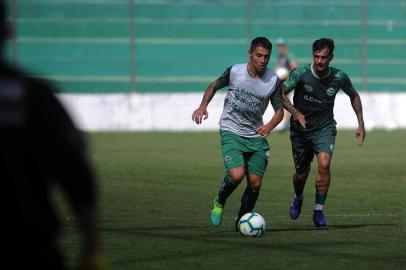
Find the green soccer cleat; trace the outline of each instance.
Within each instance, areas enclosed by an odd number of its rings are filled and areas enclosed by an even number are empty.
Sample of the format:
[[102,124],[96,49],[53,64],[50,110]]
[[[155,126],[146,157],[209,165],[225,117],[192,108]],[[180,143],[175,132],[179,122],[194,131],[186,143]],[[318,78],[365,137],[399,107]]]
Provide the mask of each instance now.
[[222,218],[223,206],[217,202],[216,198],[213,203],[213,206],[210,212],[210,221],[213,226],[216,227],[220,226],[222,222]]

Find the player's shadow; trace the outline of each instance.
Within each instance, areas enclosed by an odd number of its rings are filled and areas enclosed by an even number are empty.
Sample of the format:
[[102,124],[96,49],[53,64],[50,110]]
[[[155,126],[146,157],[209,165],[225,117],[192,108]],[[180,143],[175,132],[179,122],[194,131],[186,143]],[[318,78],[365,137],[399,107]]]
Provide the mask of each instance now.
[[[236,233],[236,231],[232,229],[228,230],[217,230],[207,226],[184,226],[180,225],[178,226],[167,226],[163,227],[161,226],[121,228],[101,227],[97,228],[101,231],[126,234],[147,235],[158,237],[169,238],[189,239],[191,240],[197,235],[201,236],[207,233],[216,237],[226,237],[230,234]],[[373,223],[369,224],[344,224],[330,225],[326,227],[305,226],[301,226],[282,228],[270,228],[266,229],[266,232],[277,233],[300,231],[334,230],[361,229],[371,227],[384,227],[397,226],[393,223]],[[184,235],[179,236],[178,231],[190,231],[190,230],[194,231],[194,234]]]
[[330,225],[326,227],[305,226],[299,227],[291,227],[287,228],[275,229],[271,228],[266,230],[266,232],[271,232],[275,233],[280,232],[304,231],[327,230],[331,230],[352,229],[358,229],[370,227],[384,226],[382,227],[389,226],[394,226],[397,224],[389,223],[380,223],[378,224],[346,224],[334,225]]
[[[239,233],[232,229],[228,230],[221,229],[215,230],[209,226],[198,226],[183,225],[179,226],[165,226],[143,227],[126,227],[118,228],[106,226],[99,227],[98,230],[121,235],[125,235],[126,241],[132,241],[137,242],[137,238],[142,237],[139,239],[151,238],[162,243],[176,243],[189,242],[188,247],[192,242],[202,246],[198,248],[180,249],[183,257],[194,258],[206,258],[212,255],[217,255],[229,247],[245,249],[265,249],[277,251],[302,254],[306,253],[310,255],[324,247],[337,246],[347,247],[356,244],[356,242],[336,240],[323,242],[317,241],[299,241],[293,245],[289,242],[284,243],[269,241],[248,241],[249,238],[239,237]],[[138,263],[163,262],[172,261],[177,251],[168,253],[149,253],[140,255],[136,258]],[[376,226],[396,226],[396,224],[387,224],[350,224],[332,225],[328,227],[328,230],[355,229],[359,229]],[[278,233],[297,231],[313,231],[318,229],[313,226],[306,226],[302,227],[295,227],[283,229],[269,229],[270,234],[264,234],[266,236]],[[355,254],[346,254],[348,259],[358,259],[363,255]],[[327,256],[341,254],[334,251],[325,251],[324,255]],[[380,258],[376,258],[365,255],[364,259],[370,261],[375,259],[380,260]]]
[[[276,250],[280,252],[293,252],[302,254],[306,253],[310,255],[324,247],[337,246],[347,247],[356,244],[356,242],[336,240],[323,242],[317,241],[300,241],[292,245],[291,241],[285,243],[269,241],[247,241],[248,238],[240,237],[238,232],[231,228],[226,230],[222,229],[214,229],[210,226],[198,225],[179,225],[177,226],[126,227],[103,226],[97,227],[101,232],[106,233],[106,232],[125,236],[126,241],[132,241],[136,242],[140,239],[150,238],[157,242],[164,243],[176,243],[189,242],[188,246],[195,242],[198,245],[203,245],[198,249],[194,248],[181,250],[183,256],[190,258],[206,258],[223,252],[225,248],[231,247],[245,249],[262,249]],[[172,260],[175,253],[150,253],[137,256],[137,263],[164,262]],[[334,230],[361,229],[371,227],[375,227],[396,226],[396,224],[388,223],[380,223],[378,224],[341,224],[328,226],[325,230]],[[313,226],[296,226],[298,227],[268,229],[265,238],[273,234],[282,233],[287,233],[297,231],[314,231],[319,229]],[[325,256],[341,255],[333,250],[331,251],[325,251]],[[348,259],[359,259],[361,255],[357,254],[353,255],[346,255]],[[381,259],[365,255],[363,259],[370,261],[375,259],[379,260]]]

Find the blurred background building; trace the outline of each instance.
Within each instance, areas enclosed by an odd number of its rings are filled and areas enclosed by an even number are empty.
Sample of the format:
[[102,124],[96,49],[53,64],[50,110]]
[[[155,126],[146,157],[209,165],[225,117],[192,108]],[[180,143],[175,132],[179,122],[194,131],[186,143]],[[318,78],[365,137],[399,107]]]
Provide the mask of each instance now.
[[[207,85],[218,76],[230,65],[246,61],[249,41],[256,36],[266,36],[274,42],[273,58],[270,63],[271,68],[277,57],[276,38],[283,37],[289,41],[289,48],[299,64],[311,63],[311,47],[313,40],[322,37],[332,37],[336,43],[335,58],[331,65],[347,72],[363,99],[366,123],[369,128],[406,128],[406,30],[406,1],[398,0],[350,0],[302,1],[294,0],[90,0],[8,0],[10,9],[9,20],[16,32],[15,38],[9,42],[7,52],[9,59],[41,77],[54,81],[61,89],[60,97],[77,120],[81,128],[88,130],[178,130],[217,129],[217,122],[222,108],[225,90],[216,95],[209,107],[210,118],[199,128],[191,122],[191,113],[198,104]],[[356,119],[350,107],[349,99],[343,94],[337,96],[335,114],[340,128],[353,128],[356,124]],[[266,118],[270,118],[272,112],[268,111]]]

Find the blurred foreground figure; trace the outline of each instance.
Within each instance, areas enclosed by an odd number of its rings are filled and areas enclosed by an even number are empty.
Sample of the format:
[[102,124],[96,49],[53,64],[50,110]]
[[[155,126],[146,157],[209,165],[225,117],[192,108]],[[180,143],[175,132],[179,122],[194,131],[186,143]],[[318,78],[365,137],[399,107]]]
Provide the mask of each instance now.
[[5,62],[3,52],[5,42],[9,34],[5,18],[5,1],[0,0],[0,147],[0,172],[1,186],[0,203],[2,219],[0,227],[1,241],[3,248],[1,264],[6,269],[66,269],[66,265],[57,245],[58,223],[51,195],[52,185],[58,185],[65,194],[78,220],[83,241],[79,269],[101,269],[105,267],[98,248],[98,242],[95,228],[96,208],[95,180],[85,152],[86,148],[83,136],[75,127],[66,112],[53,94],[53,88],[45,82],[31,78],[23,72]]

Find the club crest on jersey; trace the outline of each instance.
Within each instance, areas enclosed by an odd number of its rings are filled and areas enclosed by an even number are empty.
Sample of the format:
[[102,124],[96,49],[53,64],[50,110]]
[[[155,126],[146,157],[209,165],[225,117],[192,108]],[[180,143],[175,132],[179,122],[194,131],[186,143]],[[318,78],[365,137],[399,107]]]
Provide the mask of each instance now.
[[304,85],[306,92],[312,92],[313,90],[313,88],[312,87],[308,85]]
[[230,156],[225,156],[225,163],[230,164],[228,163],[232,162],[232,157]]
[[328,88],[326,92],[328,96],[332,96],[335,95],[336,91],[334,88]]

